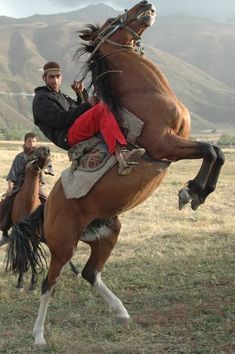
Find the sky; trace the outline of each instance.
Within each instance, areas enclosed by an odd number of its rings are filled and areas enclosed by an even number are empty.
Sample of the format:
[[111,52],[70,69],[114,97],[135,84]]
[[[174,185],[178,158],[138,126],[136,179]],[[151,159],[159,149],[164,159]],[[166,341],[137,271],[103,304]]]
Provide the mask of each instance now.
[[[71,11],[84,7],[90,4],[95,4],[104,3],[118,10],[122,10],[125,8],[129,8],[138,3],[138,0],[0,0],[0,15],[17,18],[26,17],[36,14],[52,14]],[[158,11],[159,15],[185,14],[194,16],[214,18],[223,20],[230,16],[235,18],[235,0],[160,0],[152,0],[151,2],[154,4]]]

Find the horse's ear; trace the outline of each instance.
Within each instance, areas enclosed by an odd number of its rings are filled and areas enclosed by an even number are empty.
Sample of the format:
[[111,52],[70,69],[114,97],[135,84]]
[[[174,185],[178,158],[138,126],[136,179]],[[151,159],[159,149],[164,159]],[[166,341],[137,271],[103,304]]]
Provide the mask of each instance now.
[[88,25],[88,28],[87,28],[83,30],[79,31],[79,37],[85,41],[93,41],[95,40],[97,36],[99,31],[98,32],[98,28],[92,25]]
[[88,32],[80,34],[79,33],[79,37],[85,41],[93,41],[97,36],[96,34],[94,37],[93,33],[89,33]]

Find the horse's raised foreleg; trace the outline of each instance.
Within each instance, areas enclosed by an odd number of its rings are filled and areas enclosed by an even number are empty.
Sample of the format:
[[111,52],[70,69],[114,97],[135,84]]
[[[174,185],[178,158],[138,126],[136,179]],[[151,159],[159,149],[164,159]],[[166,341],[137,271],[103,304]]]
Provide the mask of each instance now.
[[[101,233],[99,238],[93,241],[81,240],[90,245],[91,249],[91,253],[87,263],[82,271],[82,275],[96,290],[103,299],[105,303],[109,306],[111,312],[115,314],[116,319],[125,324],[128,323],[129,315],[122,303],[111,291],[103,282],[101,278],[101,272],[105,263],[110,256],[113,249],[117,241],[121,226],[118,218],[112,218],[112,226],[109,228],[110,232],[107,236],[107,224],[105,230],[106,236],[102,237]],[[102,231],[100,228],[100,234]]]
[[210,176],[210,185],[215,185],[219,175],[220,169],[216,168],[216,172],[215,176],[213,167],[218,158],[216,149],[211,144],[203,142],[197,142],[188,140],[173,134],[167,134],[162,137],[154,148],[147,149],[151,156],[156,159],[165,158],[174,161],[189,159],[203,159],[202,164],[195,178],[187,182],[186,186],[179,191],[179,209],[181,210],[190,200],[193,210],[195,206],[194,202],[200,198],[207,185],[209,176]]
[[197,209],[199,205],[203,204],[202,195],[205,190],[208,183],[209,177],[210,175],[210,184],[215,186],[219,176],[220,169],[215,168],[218,172],[215,177],[213,173],[214,169],[213,168],[215,164],[217,159],[217,155],[215,150],[213,146],[209,144],[205,143],[198,143],[200,148],[202,148],[203,153],[201,157],[202,157],[203,161],[198,173],[194,179],[189,181],[185,187],[179,191],[179,209],[181,210],[187,203],[191,201],[191,206],[193,210]]
[[64,264],[61,264],[57,259],[52,256],[47,276],[43,282],[42,286],[42,290],[39,309],[37,318],[34,327],[33,332],[34,340],[35,338],[34,344],[39,345],[46,344],[46,342],[44,336],[44,325],[46,317],[48,307],[56,282],[58,279],[62,271]]
[[214,192],[214,189],[215,191],[218,179],[221,169],[225,161],[225,158],[223,153],[221,149],[217,146],[213,146],[214,149],[217,155],[217,158],[214,164],[211,169],[210,173],[208,177],[206,185],[203,191],[195,197],[193,199],[191,205],[192,203],[192,209],[195,210],[202,204],[206,201],[205,200],[210,193]]

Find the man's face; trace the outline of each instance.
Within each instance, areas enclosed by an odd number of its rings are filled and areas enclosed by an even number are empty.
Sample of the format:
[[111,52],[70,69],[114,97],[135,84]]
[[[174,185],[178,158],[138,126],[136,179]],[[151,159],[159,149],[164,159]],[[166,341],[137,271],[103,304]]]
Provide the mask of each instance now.
[[56,92],[59,92],[62,80],[62,75],[60,71],[50,71],[43,75],[43,79],[46,85],[47,86],[51,89]]
[[28,137],[30,138],[27,138],[24,145],[25,145],[27,149],[31,150],[36,148],[37,146],[37,141],[36,137],[32,138],[33,137]]

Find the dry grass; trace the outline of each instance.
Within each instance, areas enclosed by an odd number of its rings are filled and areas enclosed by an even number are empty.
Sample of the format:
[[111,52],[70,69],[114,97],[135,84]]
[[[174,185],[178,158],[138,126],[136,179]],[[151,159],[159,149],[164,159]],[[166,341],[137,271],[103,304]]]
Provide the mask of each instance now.
[[[39,303],[40,288],[32,295],[26,291],[18,292],[15,288],[15,275],[2,273],[0,280],[0,353],[20,353],[119,354],[192,353],[234,353],[233,328],[234,312],[234,223],[232,219],[235,208],[235,187],[234,183],[235,161],[235,150],[226,150],[226,162],[219,181],[217,191],[208,198],[207,203],[194,213],[188,206],[179,213],[177,194],[182,185],[194,176],[200,165],[200,161],[179,162],[172,166],[167,177],[161,186],[148,201],[121,217],[123,226],[118,243],[104,270],[103,279],[124,303],[131,316],[130,324],[128,329],[117,326],[102,301],[85,281],[76,278],[66,268],[58,284],[56,294],[49,307],[45,333],[48,344],[45,348],[35,348],[32,344],[32,329],[36,316]],[[5,147],[0,144],[1,161],[0,190],[3,194],[6,187],[5,176],[9,167],[9,162],[16,153],[17,145]],[[69,165],[66,156],[63,152],[54,149],[53,162],[57,173],[56,177],[46,177],[48,184],[46,190],[49,191],[62,169]],[[86,245],[80,244],[75,260],[80,269],[86,261],[89,251]],[[0,251],[0,259],[4,259],[4,246]]]

